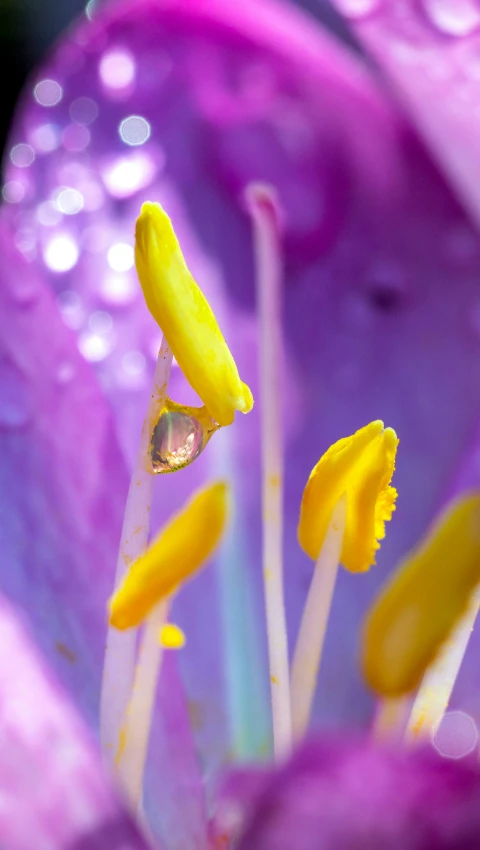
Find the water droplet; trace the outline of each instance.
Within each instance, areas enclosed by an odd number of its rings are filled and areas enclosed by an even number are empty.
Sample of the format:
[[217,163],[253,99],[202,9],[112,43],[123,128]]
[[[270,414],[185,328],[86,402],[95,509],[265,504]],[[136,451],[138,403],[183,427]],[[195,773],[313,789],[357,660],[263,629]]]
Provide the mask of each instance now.
[[73,101],[70,107],[69,112],[71,118],[74,122],[85,125],[91,124],[97,118],[99,110],[97,103],[91,98],[82,96]]
[[68,187],[62,187],[56,194],[55,199],[55,203],[58,210],[66,215],[75,215],[83,209],[84,201],[82,194],[78,190]]
[[133,267],[134,263],[134,251],[132,246],[127,243],[117,243],[109,249],[107,257],[110,267],[117,272],[127,271]]
[[16,367],[8,360],[0,359],[0,384],[1,388],[0,401],[0,429],[13,430],[23,427],[29,422],[31,415],[31,404],[27,384]]
[[381,0],[337,0],[337,5],[341,13],[352,19],[357,19],[362,18],[375,12],[380,8]]
[[469,34],[480,26],[480,10],[477,4],[476,0],[423,0],[423,5],[426,15],[436,28],[447,35],[461,37]]
[[119,133],[122,140],[128,145],[135,146],[144,144],[149,138],[151,134],[151,128],[149,122],[141,116],[132,115],[122,120],[119,126]]
[[111,339],[105,335],[86,332],[80,335],[78,342],[79,349],[85,359],[91,362],[100,362],[106,358],[111,352],[113,347],[113,343]]
[[37,219],[40,224],[51,227],[57,225],[61,219],[61,214],[50,201],[44,201],[38,205],[36,212]]
[[107,164],[102,171],[102,179],[110,194],[119,198],[126,198],[149,185],[155,176],[158,168],[163,168],[165,160],[165,154],[157,149],[155,159],[145,152],[133,152],[126,156],[117,158]]
[[44,251],[44,259],[46,264],[52,271],[59,272],[66,272],[76,265],[79,255],[79,251],[77,243],[69,236],[65,234],[56,234],[47,244]]
[[100,294],[104,302],[119,307],[126,306],[135,300],[140,291],[138,285],[133,278],[127,275],[115,275],[111,274],[103,278],[100,284]]
[[5,201],[9,203],[18,203],[22,201],[24,197],[25,193],[25,187],[20,181],[12,180],[4,184],[2,191],[2,195]]
[[131,53],[125,50],[112,50],[105,54],[100,61],[99,69],[99,73],[102,83],[108,88],[115,90],[123,90],[134,81],[136,70],[135,60]]
[[205,407],[197,408],[182,406],[175,403],[168,399],[153,431],[150,448],[150,456],[153,473],[163,473],[176,471],[192,463],[199,455],[205,447],[212,435],[218,428],[209,415]]
[[433,744],[438,753],[446,758],[457,759],[467,756],[476,748],[478,740],[478,731],[474,719],[463,711],[450,711],[445,714],[434,732],[433,739]]
[[31,145],[24,143],[18,143],[10,150],[10,158],[13,164],[21,168],[29,167],[33,162],[35,158],[35,152]]
[[88,20],[92,20],[97,10],[99,0],[88,0],[85,7],[85,13]]
[[63,95],[63,90],[61,86],[57,81],[50,79],[44,79],[35,86],[33,92],[35,100],[41,105],[45,107],[52,107],[59,103]]
[[54,124],[42,124],[32,129],[29,135],[30,141],[39,153],[48,153],[53,151],[58,147],[60,140],[60,135],[59,128]]
[[81,124],[76,123],[72,123],[65,128],[62,134],[62,144],[67,151],[74,153],[84,151],[90,143],[91,139],[91,134],[87,127]]

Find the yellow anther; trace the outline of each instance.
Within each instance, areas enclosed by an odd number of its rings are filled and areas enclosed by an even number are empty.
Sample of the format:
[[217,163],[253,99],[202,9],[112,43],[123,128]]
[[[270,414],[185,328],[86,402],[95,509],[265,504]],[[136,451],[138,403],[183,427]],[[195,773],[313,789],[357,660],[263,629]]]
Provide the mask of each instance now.
[[160,631],[159,640],[162,646],[167,649],[180,649],[186,644],[186,638],[184,632],[177,625],[170,623],[163,625]]
[[306,553],[316,561],[328,529],[333,510],[343,493],[347,493],[347,518],[340,561],[346,569],[352,572],[366,572],[375,561],[375,553],[385,535],[385,522],[391,519],[397,493],[390,483],[394,470],[398,440],[394,430],[390,428],[384,429],[383,421],[377,420],[357,431],[354,435],[340,440],[330,447],[313,469],[303,494],[298,531],[299,542]]
[[448,507],[428,535],[397,569],[377,598],[364,623],[362,661],[365,678],[374,691],[386,696],[399,696],[416,689],[422,677],[468,605],[472,593],[480,581],[480,493],[473,493],[461,498]]
[[253,398],[249,387],[240,380],[237,368],[208,302],[189,271],[168,216],[159,204],[148,202],[143,204],[136,226],[135,258],[137,271],[147,306],[163,332],[173,354],[188,381],[200,397],[215,421],[220,425],[232,424],[236,409],[247,414],[253,407]]
[[136,626],[141,623],[159,601],[167,597],[196,572],[212,554],[220,540],[227,521],[228,489],[226,483],[218,482],[197,492],[178,514],[173,517],[160,533],[149,549],[136,561],[110,601],[110,625],[122,630]]

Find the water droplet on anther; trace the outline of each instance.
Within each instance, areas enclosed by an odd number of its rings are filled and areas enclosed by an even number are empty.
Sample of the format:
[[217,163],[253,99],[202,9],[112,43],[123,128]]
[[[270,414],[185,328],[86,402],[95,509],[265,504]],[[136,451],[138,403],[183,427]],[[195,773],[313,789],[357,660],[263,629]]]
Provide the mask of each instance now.
[[197,408],[180,406],[168,399],[153,430],[150,446],[150,455],[152,470],[155,474],[176,471],[192,463],[199,455],[205,447],[214,431],[219,427],[210,417],[205,407]]

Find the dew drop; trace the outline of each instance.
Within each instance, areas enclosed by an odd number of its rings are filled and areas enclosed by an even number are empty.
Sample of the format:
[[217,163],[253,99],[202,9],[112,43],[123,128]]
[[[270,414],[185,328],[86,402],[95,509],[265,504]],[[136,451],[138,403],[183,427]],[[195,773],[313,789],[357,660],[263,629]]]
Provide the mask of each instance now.
[[45,107],[53,107],[59,103],[63,95],[63,89],[57,81],[50,79],[44,79],[35,86],[33,92],[35,100],[41,105]]
[[31,415],[31,405],[27,385],[16,367],[10,362],[4,359],[0,359],[0,384],[1,388],[0,401],[0,430],[15,430],[24,426],[29,422]]
[[204,449],[211,436],[218,428],[204,407],[200,408],[183,407],[167,400],[166,406],[163,410],[153,431],[150,447],[150,456],[152,469],[155,474],[176,471],[192,463]]
[[125,272],[132,268],[134,264],[134,251],[133,246],[127,243],[116,243],[110,247],[107,255],[108,263],[113,270],[119,272]]
[[80,124],[87,125],[91,124],[97,118],[99,110],[97,103],[91,98],[83,96],[73,101],[70,106],[69,113],[72,120],[73,121]]
[[68,271],[76,265],[79,255],[79,250],[77,245],[73,238],[65,234],[57,233],[47,244],[44,251],[44,259],[46,264],[52,271],[59,272],[64,272]]
[[136,146],[144,144],[149,138],[151,134],[151,128],[149,122],[141,116],[136,115],[132,115],[122,120],[119,126],[119,133],[121,138],[124,143],[130,146]]
[[99,73],[102,83],[108,88],[116,90],[120,90],[129,86],[134,80],[136,71],[135,60],[129,51],[116,49],[105,54],[100,61],[99,69]]
[[182,412],[172,411],[166,411],[161,416],[153,432],[151,444],[151,459],[153,468],[157,473],[177,470],[191,463],[201,453],[203,446],[203,430],[198,420]]
[[101,362],[111,353],[113,345],[112,340],[102,334],[85,332],[80,335],[78,342],[78,347],[85,359],[91,362]]
[[7,203],[19,203],[23,200],[25,193],[25,186],[20,181],[12,180],[4,184],[2,191],[2,196]]
[[24,143],[18,143],[10,150],[10,158],[13,164],[21,168],[29,167],[33,162],[35,158],[35,153],[31,145]]
[[426,14],[432,24],[439,30],[447,35],[461,37],[469,34],[480,26],[480,10],[475,0],[423,0],[423,6]]
[[376,12],[380,8],[381,0],[337,0],[337,5],[341,13],[352,19],[359,19]]
[[444,716],[438,725],[434,733],[432,743],[439,754],[446,758],[455,759],[463,758],[475,750],[478,742],[478,731],[475,722],[471,716],[462,711],[448,711]]

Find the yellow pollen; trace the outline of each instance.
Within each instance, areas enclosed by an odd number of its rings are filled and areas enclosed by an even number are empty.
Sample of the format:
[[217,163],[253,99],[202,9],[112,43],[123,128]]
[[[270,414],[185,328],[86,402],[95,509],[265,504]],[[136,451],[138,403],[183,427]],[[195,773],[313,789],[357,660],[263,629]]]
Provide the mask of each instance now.
[[182,649],[186,642],[186,637],[184,633],[177,625],[170,623],[163,625],[160,631],[159,640],[162,646],[167,649]]
[[480,493],[476,492],[458,499],[449,506],[422,542],[407,557],[394,573],[375,601],[364,623],[362,654],[363,672],[368,683],[376,692],[385,696],[399,696],[410,692],[418,686],[424,674],[466,610],[473,592],[480,582]]
[[136,226],[135,258],[137,271],[147,306],[162,331],[179,366],[192,387],[200,397],[214,420],[220,425],[232,424],[236,409],[247,414],[253,407],[253,398],[249,387],[241,381],[236,365],[218,325],[212,309],[188,269],[169,217],[159,204],[148,202],[143,204]]
[[110,624],[121,631],[139,625],[159,602],[172,594],[204,564],[218,545],[226,525],[228,510],[228,488],[224,482],[217,482],[198,491],[179,513],[175,515],[163,529],[149,548],[133,565],[110,601]]
[[343,494],[347,496],[347,515],[340,561],[346,569],[354,573],[367,571],[375,562],[375,553],[385,535],[385,523],[390,519],[395,508],[396,490],[390,484],[394,470],[398,441],[395,431],[390,428],[384,429],[383,421],[377,420],[364,427],[351,436],[339,440],[327,450],[312,471],[303,494],[298,530],[299,543],[309,557],[316,561],[323,544],[334,508]]

